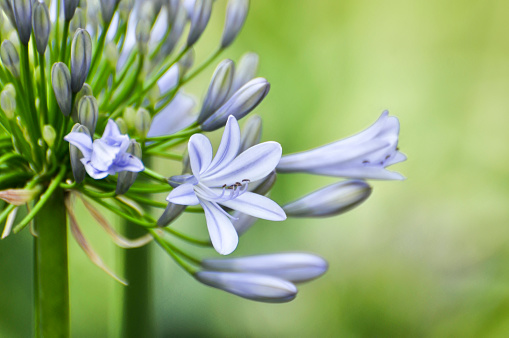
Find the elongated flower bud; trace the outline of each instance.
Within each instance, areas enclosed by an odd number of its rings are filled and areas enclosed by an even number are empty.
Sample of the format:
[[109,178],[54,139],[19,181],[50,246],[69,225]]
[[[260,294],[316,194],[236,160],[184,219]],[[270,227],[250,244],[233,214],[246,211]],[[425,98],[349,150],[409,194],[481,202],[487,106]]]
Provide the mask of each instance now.
[[200,271],[195,274],[195,278],[199,281],[209,286],[220,289],[238,296],[248,299],[262,302],[277,303],[281,303],[291,301],[296,297],[297,289],[291,282],[278,278],[266,275],[247,273],[224,272],[208,271]]
[[233,79],[233,82],[230,90],[229,97],[233,95],[240,88],[255,77],[257,73],[258,69],[259,61],[259,57],[256,53],[248,52],[243,55],[237,65]]
[[82,88],[75,96],[75,101],[74,105],[72,109],[72,113],[71,118],[72,116],[73,121],[77,122],[79,121],[78,110],[80,100],[85,96],[93,96],[92,88],[86,83],[85,83]]
[[351,180],[333,184],[312,193],[284,206],[283,208],[288,216],[293,217],[328,217],[337,215],[345,212],[359,205],[370,196],[372,189],[366,182],[358,180]]
[[128,132],[128,128],[126,123],[124,119],[120,117],[116,119],[115,118],[115,123],[116,123],[119,129],[121,134],[127,134]]
[[64,11],[65,19],[66,21],[70,21],[73,17],[75,14],[75,12],[79,2],[79,0],[64,0]]
[[316,255],[305,253],[278,253],[276,254],[270,254],[236,258],[226,259],[207,259],[202,261],[202,265],[204,269],[209,270],[231,272],[242,272],[253,273],[272,276],[287,280],[296,283],[300,283],[314,279],[324,274],[328,268],[328,263],[323,258]]
[[268,175],[264,178],[250,184],[248,190],[254,193],[261,195],[265,195],[271,190],[274,185],[276,181],[277,177],[276,171],[274,170]]
[[85,10],[81,8],[77,8],[73,17],[70,23],[70,32],[75,32],[79,29],[86,29],[86,10]]
[[262,118],[258,115],[252,115],[246,122],[243,129],[241,139],[241,145],[239,151],[241,153],[251,147],[259,143],[260,143],[262,131]]
[[60,109],[64,116],[68,116],[71,112],[72,104],[71,79],[71,75],[66,65],[62,62],[58,62],[53,65],[51,75],[52,85],[55,96]]
[[195,58],[195,54],[194,49],[190,48],[184,55],[177,64],[178,64],[179,70],[179,76],[183,77],[189,70],[192,66],[194,63]]
[[182,205],[171,203],[170,202],[161,216],[157,221],[157,225],[160,227],[165,227],[169,225],[170,223],[176,219],[182,214],[186,207],[185,205]]
[[148,43],[150,39],[151,25],[149,21],[145,19],[141,19],[137,24],[135,33],[136,39],[138,46],[138,48],[141,54],[146,54],[148,50]]
[[221,62],[217,67],[214,73],[202,106],[202,109],[198,118],[197,122],[201,123],[204,121],[222,105],[223,105],[227,98],[232,82],[234,71],[234,64],[232,60],[226,59]]
[[15,19],[13,10],[11,0],[0,0],[0,6],[3,10],[6,15],[10,21],[12,26],[15,27],[16,27],[16,21]]
[[107,62],[108,62],[111,69],[115,69],[117,65],[119,57],[119,53],[118,48],[114,41],[110,41],[106,46],[105,48],[104,55]]
[[51,25],[48,8],[45,2],[39,0],[34,2],[33,15],[33,27],[36,44],[39,54],[44,54],[47,47],[50,33],[51,29]]
[[53,147],[55,139],[56,139],[56,132],[52,125],[44,125],[42,132],[42,136],[44,140],[48,145],[51,149]]
[[228,2],[225,23],[224,29],[221,42],[221,48],[225,48],[229,46],[234,40],[238,34],[244,24],[247,14],[249,6],[249,0],[231,0]]
[[212,4],[212,0],[196,0],[195,2],[193,11],[191,15],[191,25],[187,41],[187,47],[194,45],[199,38],[201,36],[207,25],[211,15]]
[[16,93],[14,87],[10,84],[6,86],[5,86],[4,90],[2,90],[0,98],[0,103],[1,107],[5,114],[8,119],[13,119],[14,117],[14,113],[16,109]]
[[15,78],[19,78],[20,74],[20,60],[19,55],[13,43],[9,40],[4,40],[1,45],[0,52],[0,56],[2,60],[3,65],[8,69]]
[[99,112],[98,103],[94,96],[85,96],[81,98],[78,104],[78,112],[79,120],[80,124],[84,125],[89,131],[92,136],[95,132],[96,127],[98,120]]
[[[117,186],[116,189],[116,194],[125,194],[134,183],[137,177],[138,173],[129,171],[123,171],[118,174]],[[140,144],[133,139],[131,139],[128,147],[126,153],[130,154],[140,159],[142,158],[142,152]]]
[[266,96],[270,89],[270,85],[266,79],[262,78],[255,78],[247,83],[242,87],[221,107],[202,124],[202,129],[205,131],[212,131],[220,128],[224,126],[229,116],[233,115],[236,119],[240,119],[253,110]]
[[[84,180],[86,173],[85,167],[81,160],[84,157],[82,153],[75,145],[69,144],[70,158],[71,165],[74,178],[77,183],[81,183]],[[73,126],[72,131],[73,132],[81,133],[85,134],[90,138],[90,133],[86,127],[77,123]]]
[[92,42],[89,34],[85,29],[80,29],[76,31],[73,39],[71,49],[71,86],[73,93],[79,92],[87,78],[90,67],[92,55]]
[[120,0],[100,0],[101,10],[102,17],[105,24],[111,21],[112,17],[113,17],[114,11],[116,6]]
[[175,12],[173,20],[168,22],[172,22],[170,33],[164,42],[161,51],[161,55],[164,56],[169,55],[174,49],[182,35],[187,21],[186,11],[184,7],[179,0],[173,9],[174,8]]
[[12,2],[12,6],[17,29],[20,41],[22,44],[27,45],[29,41],[32,30],[32,0],[16,0]]
[[135,121],[135,129],[137,133],[140,137],[145,138],[150,128],[151,123],[152,119],[150,114],[146,109],[142,108],[139,108],[136,114]]
[[232,223],[238,235],[240,236],[242,235],[254,225],[258,219],[258,218],[249,215],[236,211],[231,215],[235,218],[233,220],[232,218]]

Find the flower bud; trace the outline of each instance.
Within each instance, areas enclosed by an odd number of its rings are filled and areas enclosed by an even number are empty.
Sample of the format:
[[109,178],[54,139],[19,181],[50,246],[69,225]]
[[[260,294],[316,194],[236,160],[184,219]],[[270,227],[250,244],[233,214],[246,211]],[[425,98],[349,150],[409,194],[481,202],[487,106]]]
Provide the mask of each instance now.
[[178,218],[183,212],[187,206],[171,203],[170,202],[161,216],[157,221],[157,225],[160,227],[164,227],[168,226],[171,222]]
[[231,215],[235,218],[233,220],[232,218],[232,223],[238,235],[240,236],[253,226],[258,219],[258,218],[249,215],[236,211]]
[[121,134],[127,134],[128,132],[128,128],[126,123],[124,119],[120,117],[114,120],[117,125]]
[[223,105],[227,98],[232,82],[234,71],[234,64],[232,60],[226,59],[221,62],[217,67],[213,75],[206,95],[202,107],[200,114],[197,121],[198,123],[202,123],[204,121],[220,107]]
[[68,116],[71,112],[72,104],[71,79],[71,75],[66,65],[62,62],[58,62],[53,65],[51,74],[51,78],[53,90],[58,104],[60,109],[64,116]]
[[79,123],[85,126],[89,131],[92,136],[95,132],[96,127],[98,120],[99,112],[98,103],[94,96],[85,96],[81,98],[78,104],[78,109]]
[[241,139],[241,145],[239,151],[240,154],[249,148],[259,143],[260,143],[262,131],[262,118],[258,115],[252,115],[246,122],[243,129]]
[[120,0],[100,0],[102,18],[104,23],[109,23],[112,19],[114,12],[116,6]]
[[149,21],[145,19],[142,19],[138,21],[135,34],[137,43],[138,43],[138,48],[141,54],[146,54],[148,50],[148,43],[150,39],[151,26]]
[[11,25],[14,27],[16,27],[16,21],[15,19],[13,10],[11,0],[0,0],[0,6],[3,10],[6,15],[10,21]]
[[180,60],[177,64],[178,64],[179,70],[179,75],[182,77],[187,73],[194,63],[195,56],[194,49],[190,48]]
[[21,43],[25,45],[29,45],[28,44],[32,30],[32,0],[16,0],[12,2],[12,6],[17,29],[19,38]]
[[247,14],[249,6],[249,0],[231,0],[228,2],[225,23],[224,29],[221,42],[221,48],[225,48],[229,46],[234,40],[238,34],[244,24]]
[[249,273],[221,272],[211,271],[200,271],[195,274],[195,278],[202,283],[212,287],[217,288],[244,298],[257,301],[273,303],[279,303],[291,301],[296,297],[297,289],[291,282],[271,276]]
[[92,42],[89,33],[83,29],[78,29],[74,36],[71,47],[71,86],[73,93],[79,92],[87,78],[90,67],[92,55]]
[[212,4],[212,0],[196,0],[194,6],[193,12],[191,14],[191,21],[189,34],[187,40],[187,46],[189,47],[193,45],[199,38],[201,36],[207,25],[211,15]]
[[34,2],[33,15],[33,25],[34,35],[38,52],[42,55],[45,53],[48,43],[50,33],[51,29],[51,23],[49,15],[48,7],[44,1],[38,0]]
[[135,118],[135,129],[137,133],[140,137],[145,138],[150,128],[151,123],[152,119],[150,114],[146,109],[142,108],[140,108],[137,112]]
[[79,0],[64,0],[64,11],[65,19],[66,21],[70,21],[72,19],[75,14],[75,12],[79,2]]
[[266,96],[270,89],[270,85],[266,79],[262,78],[255,78],[247,83],[242,87],[222,106],[202,124],[202,130],[207,131],[212,131],[220,128],[224,126],[229,116],[232,115],[238,120],[245,116],[255,108]]
[[[116,195],[125,194],[134,183],[137,177],[138,173],[129,171],[123,171],[118,174],[118,177],[116,191]],[[128,147],[126,152],[140,159],[142,158],[142,152],[140,144],[133,139],[131,139]]]
[[0,103],[1,107],[5,114],[8,119],[13,119],[14,117],[14,113],[16,109],[16,93],[12,84],[7,85],[9,86],[5,86],[4,90],[2,90],[0,97]]
[[44,140],[50,148],[52,148],[54,144],[54,142],[56,138],[56,132],[54,128],[50,125],[44,125],[42,132],[42,136]]
[[19,78],[20,74],[20,62],[19,55],[13,43],[9,40],[4,40],[1,45],[0,50],[0,56],[3,64],[11,73],[15,78]]
[[276,254],[272,254],[226,259],[207,259],[202,261],[202,265],[204,269],[209,270],[231,272],[239,272],[252,273],[272,276],[287,280],[296,283],[300,283],[314,279],[324,274],[328,268],[328,263],[323,258],[316,255],[305,253],[280,253]]
[[134,7],[134,0],[121,0],[118,7],[118,11],[120,19],[125,22],[128,20],[130,14]]
[[111,69],[115,69],[116,68],[119,57],[119,52],[117,46],[114,42],[115,41],[110,41],[105,47],[104,55]]
[[248,52],[243,55],[237,65],[233,79],[233,82],[230,90],[229,97],[233,95],[240,88],[255,77],[258,70],[259,58],[257,54],[252,52]]
[[81,99],[85,96],[93,96],[92,88],[91,88],[89,84],[85,83],[82,88],[75,96],[75,101],[74,105],[72,109],[72,113],[71,118],[72,116],[73,121],[77,122],[79,121],[78,110],[78,105]]
[[168,24],[173,25],[174,21],[176,18],[180,7],[184,8],[183,7],[180,0],[167,0],[166,2],[167,18]]
[[79,29],[86,29],[86,10],[81,8],[77,8],[73,17],[70,23],[70,32],[75,32]]
[[[85,167],[81,160],[83,156],[82,152],[75,146],[71,144],[69,144],[70,159],[73,175],[76,182],[80,183],[84,180],[86,172]],[[73,127],[71,132],[76,132],[85,134],[90,138],[90,133],[86,127],[77,123]]]
[[[166,56],[170,54],[174,49],[180,39],[182,35],[187,21],[186,9],[182,6],[180,0],[175,2],[177,3],[172,5],[170,3],[167,8],[171,7],[174,12],[172,20],[168,19],[169,25],[171,22],[171,28],[170,32],[168,36],[163,43],[163,46],[161,50],[161,55]],[[173,3],[176,1],[169,0]],[[170,17],[170,14],[167,15]]]
[[123,118],[127,126],[128,130],[134,130],[135,126],[136,116],[137,112],[136,111],[133,107],[126,107],[124,110],[123,114]]
[[333,184],[314,192],[284,206],[283,209],[289,217],[325,217],[334,216],[345,212],[359,205],[370,196],[372,189],[366,182],[358,180],[351,180]]
[[265,195],[271,190],[274,185],[276,181],[277,177],[276,171],[274,170],[268,175],[264,178],[250,184],[248,190],[254,193],[261,195]]

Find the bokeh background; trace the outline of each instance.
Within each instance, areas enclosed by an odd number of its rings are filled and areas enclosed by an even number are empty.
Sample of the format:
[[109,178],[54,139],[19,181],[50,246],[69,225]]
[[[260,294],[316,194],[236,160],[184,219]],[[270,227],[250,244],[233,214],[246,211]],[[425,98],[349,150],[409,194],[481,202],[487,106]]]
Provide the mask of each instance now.
[[[260,222],[242,237],[237,255],[292,250],[312,251],[328,259],[331,268],[323,278],[301,286],[295,302],[277,305],[250,302],[199,284],[178,268],[158,247],[153,246],[153,316],[157,336],[197,336],[310,337],[314,336],[377,337],[506,337],[509,332],[509,131],[509,2],[498,0],[436,0],[418,1],[396,0],[301,0],[252,0],[247,23],[233,47],[221,56],[237,60],[244,51],[258,51],[261,61],[260,74],[272,83],[271,93],[255,112],[264,118],[264,140],[278,140],[287,153],[318,146],[360,131],[374,122],[385,108],[401,121],[400,149],[408,155],[408,161],[391,167],[409,178],[403,182],[372,182],[375,192],[367,202],[343,216],[327,219],[292,219],[282,223]],[[74,337],[117,337],[119,328],[121,286],[92,264],[71,240],[70,263],[72,331]],[[29,337],[31,333],[31,243],[28,231],[0,242],[0,337]],[[272,197],[281,204],[336,180],[306,175],[280,175]],[[119,252],[95,223],[83,215],[82,228],[108,265],[120,270]],[[197,62],[204,60],[218,42],[223,25],[225,0],[215,2],[213,18],[197,49]],[[193,215],[180,219],[178,228],[204,233],[204,218]],[[212,66],[186,89],[202,98],[213,70]],[[161,170],[169,175],[172,168],[161,164]]]

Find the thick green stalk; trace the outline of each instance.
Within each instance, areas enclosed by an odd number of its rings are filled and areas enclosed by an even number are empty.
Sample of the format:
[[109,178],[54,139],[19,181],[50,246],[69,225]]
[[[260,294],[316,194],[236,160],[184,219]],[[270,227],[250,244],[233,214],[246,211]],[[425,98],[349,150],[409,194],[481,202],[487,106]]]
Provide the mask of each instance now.
[[38,321],[35,326],[37,330],[36,336],[43,337],[69,337],[70,333],[69,316],[68,256],[67,245],[67,235],[66,212],[64,201],[64,193],[63,189],[57,189],[34,219],[37,238],[35,257],[35,290],[36,300],[35,317]]

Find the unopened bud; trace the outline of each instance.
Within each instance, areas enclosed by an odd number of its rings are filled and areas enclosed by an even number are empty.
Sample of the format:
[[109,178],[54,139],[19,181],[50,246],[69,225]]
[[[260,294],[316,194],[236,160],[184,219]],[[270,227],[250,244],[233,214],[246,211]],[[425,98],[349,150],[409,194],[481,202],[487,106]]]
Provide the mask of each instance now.
[[195,56],[194,49],[190,48],[184,55],[180,60],[178,63],[179,69],[179,76],[183,77],[189,70],[192,66],[194,64]]
[[161,216],[157,221],[157,225],[160,227],[165,227],[169,225],[170,223],[176,219],[182,214],[186,207],[186,205],[182,205],[176,204],[170,202]]
[[33,15],[33,28],[36,45],[39,54],[44,54],[47,47],[50,33],[51,29],[51,23],[49,15],[48,7],[44,1],[38,0],[34,2]]
[[87,78],[90,67],[92,55],[92,42],[89,33],[83,29],[78,29],[74,36],[71,47],[71,86],[73,93],[79,92]]
[[197,120],[198,123],[202,123],[220,107],[222,106],[227,99],[232,82],[234,71],[234,64],[232,60],[226,59],[221,62],[217,67],[213,75],[206,95],[202,107],[200,114]]
[[90,85],[86,83],[85,82],[82,88],[75,96],[75,102],[73,107],[71,116],[73,120],[73,121],[77,122],[79,121],[78,110],[78,106],[81,99],[85,96],[93,96],[93,94],[92,89]]
[[212,4],[212,0],[196,0],[194,6],[193,12],[191,14],[191,24],[187,42],[188,47],[194,45],[199,38],[201,36],[207,25],[211,15]]
[[89,131],[92,136],[95,132],[96,127],[98,120],[99,112],[98,103],[94,96],[85,96],[80,99],[78,106],[79,123],[85,126]]
[[255,77],[257,73],[258,69],[259,61],[259,57],[256,53],[248,52],[243,55],[239,61],[234,74],[233,81],[232,85],[230,90],[229,97],[233,95],[240,88]]
[[239,153],[243,152],[256,144],[260,143],[262,131],[262,118],[258,115],[252,115],[246,122],[243,129],[241,139],[241,145],[239,151]]
[[73,17],[70,23],[70,32],[77,32],[75,31],[81,28],[82,29],[86,29],[86,10],[81,8],[77,8]]
[[135,129],[137,133],[140,137],[145,138],[150,128],[151,123],[152,119],[150,114],[146,109],[142,108],[139,108],[136,114],[135,121]]
[[105,24],[110,22],[112,19],[116,5],[121,0],[100,0],[101,10],[102,17]]
[[118,12],[121,20],[124,21],[124,22],[128,20],[130,14],[134,7],[134,0],[121,0],[118,7]]
[[249,215],[236,211],[231,215],[235,218],[233,220],[232,218],[232,223],[238,235],[240,236],[242,235],[255,224],[258,219],[258,218]]
[[75,12],[79,2],[79,0],[64,0],[64,11],[65,19],[66,21],[70,21],[72,19],[75,14]]
[[123,117],[128,129],[130,130],[134,130],[135,126],[136,116],[137,112],[136,111],[133,107],[127,107],[124,109],[123,116]]
[[238,120],[239,120],[253,110],[266,96],[270,89],[270,84],[265,78],[255,78],[247,83],[242,87],[222,106],[202,124],[202,129],[205,131],[212,131],[220,128],[224,126],[229,116],[232,115]]
[[[161,50],[161,55],[165,56],[169,55],[174,49],[181,37],[183,33],[185,26],[187,22],[187,16],[186,11],[184,7],[179,0],[175,4],[171,5],[169,4],[167,8],[171,7],[174,11],[174,16],[172,20],[168,19],[171,24],[171,28],[170,32],[168,36],[163,43],[163,46]],[[167,16],[170,17],[170,14]],[[169,2],[176,2],[172,1]]]
[[268,175],[264,178],[250,184],[248,190],[254,193],[261,195],[265,195],[271,190],[274,185],[276,181],[277,177],[276,171],[274,170]]
[[6,86],[2,91],[0,97],[0,101],[1,107],[5,114],[8,119],[13,119],[14,117],[14,113],[16,109],[16,94],[14,88],[12,88],[12,90]]
[[28,44],[32,30],[32,0],[16,0],[12,2],[12,6],[17,29],[19,38],[21,43],[25,45],[29,45]]
[[15,19],[13,10],[11,0],[0,0],[0,6],[3,10],[6,15],[10,21],[11,25],[14,27],[16,27],[16,21]]
[[50,148],[52,148],[54,144],[54,142],[56,138],[56,132],[54,128],[50,125],[44,125],[42,132],[42,135],[43,139]]
[[[81,183],[85,178],[86,171],[84,164],[80,161],[84,157],[80,150],[75,146],[69,143],[70,159],[71,165],[74,178],[77,183]],[[73,132],[83,133],[90,137],[90,133],[86,127],[77,123],[73,126],[72,131]]]
[[117,125],[121,134],[128,134],[128,128],[126,123],[124,119],[120,117],[114,120]]
[[[118,175],[116,190],[116,195],[125,194],[134,183],[137,177],[138,173],[129,171],[121,171]],[[128,147],[126,153],[130,154],[140,159],[142,158],[142,152],[141,147],[139,143],[132,139],[131,139]]]
[[0,56],[3,64],[11,73],[15,78],[19,78],[20,74],[20,60],[19,55],[13,43],[9,40],[4,40],[1,45],[0,50]]
[[234,40],[238,34],[244,24],[247,14],[249,6],[249,0],[231,0],[228,2],[225,23],[224,29],[221,42],[221,48],[225,48],[229,46]]
[[359,205],[370,196],[372,189],[366,182],[358,180],[351,180],[333,184],[314,192],[284,206],[283,209],[289,217],[325,217],[334,216],[345,212]]
[[151,26],[149,21],[145,19],[140,19],[137,24],[135,35],[136,35],[136,39],[140,53],[145,54],[147,53],[148,49],[148,43],[150,39],[150,36]]
[[72,104],[71,79],[71,75],[66,65],[62,62],[58,62],[53,65],[51,75],[52,85],[55,96],[60,109],[64,116],[68,116],[71,112]]
[[116,68],[119,57],[119,53],[117,45],[112,41],[110,41],[105,47],[104,55],[111,69],[115,69]]

